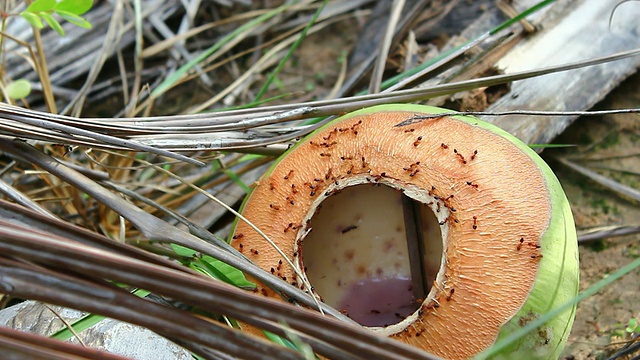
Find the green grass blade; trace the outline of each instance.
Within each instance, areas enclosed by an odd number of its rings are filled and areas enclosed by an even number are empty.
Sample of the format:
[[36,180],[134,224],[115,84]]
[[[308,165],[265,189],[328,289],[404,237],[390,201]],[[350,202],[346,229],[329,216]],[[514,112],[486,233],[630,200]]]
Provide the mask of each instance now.
[[[88,314],[73,322],[71,325],[75,333],[79,333],[95,325],[106,318],[105,316],[93,314]],[[65,341],[75,336],[73,332],[67,327],[65,327],[48,337],[59,340]],[[146,297],[150,292],[142,289],[138,289],[133,292],[133,294],[142,298]]]
[[247,31],[252,28],[283,12],[291,6],[291,4],[285,4],[246,23],[224,37],[212,46],[182,66],[160,84],[157,88],[152,91],[151,96],[153,98],[160,96],[170,88],[186,73],[196,65],[220,49],[224,45],[243,32]]
[[[106,318],[105,316],[93,314],[87,314],[74,322],[71,326],[76,333],[79,333],[95,325]],[[65,341],[75,336],[69,327],[65,327],[49,337],[51,338],[63,341]]]
[[241,288],[250,289],[254,289],[257,285],[247,280],[243,272],[231,266],[208,255],[204,255],[200,257],[198,252],[183,246],[171,243],[171,247],[178,256],[188,258],[188,260],[181,261],[184,265],[205,275]]
[[476,360],[481,360],[489,358],[496,355],[502,350],[507,347],[512,343],[519,340],[530,332],[543,325],[551,319],[568,310],[581,301],[595,294],[604,288],[630,272],[640,267],[640,258],[639,258],[624,266],[614,273],[599,281],[582,292],[570,301],[557,308],[552,310],[541,317],[529,323],[525,326],[481,353],[474,358]]
[[528,146],[533,149],[542,148],[544,149],[549,148],[562,148],[571,147],[575,147],[578,145],[572,144],[529,144]]
[[490,35],[493,35],[504,29],[521,20],[533,13],[552,3],[557,0],[544,0],[535,5],[519,14],[513,18],[504,22],[491,30],[489,31]]
[[309,29],[315,24],[318,17],[325,7],[329,0],[324,0],[321,6],[317,10],[314,14],[312,18],[309,22],[301,32],[299,37],[292,45],[289,49],[287,53],[284,57],[278,64],[275,69],[271,72],[267,80],[258,93],[255,98],[254,102],[258,102],[266,92],[271,84],[287,62],[306,36]]
[[[412,76],[426,69],[464,48],[484,37],[488,37],[486,32],[476,38],[448,51],[438,55],[438,56],[416,67],[405,71],[382,82],[381,87],[384,90],[394,85],[404,79]],[[557,0],[544,0],[519,14],[515,17],[506,21],[492,29],[488,31],[488,35],[493,35],[519,21],[527,16],[556,1]],[[308,125],[317,123],[325,119],[325,117],[309,119],[302,124],[304,125]],[[361,91],[356,94],[356,96],[367,94],[367,91]]]
[[292,93],[284,93],[258,101],[253,101],[248,103],[242,104],[236,106],[221,108],[203,110],[202,113],[212,113],[226,111],[244,109],[249,109],[257,107],[261,105],[266,104],[272,102],[276,100],[280,100],[292,95]]
[[223,171],[229,178],[243,189],[247,194],[251,192],[251,191],[250,187],[245,184],[241,179],[234,171],[227,169]]
[[300,349],[292,342],[290,340],[272,333],[265,330],[263,332],[267,338],[268,339],[274,343],[297,352],[300,352]]
[[264,155],[254,154],[247,154],[240,158],[238,162],[240,163],[255,160],[261,159],[265,157]]

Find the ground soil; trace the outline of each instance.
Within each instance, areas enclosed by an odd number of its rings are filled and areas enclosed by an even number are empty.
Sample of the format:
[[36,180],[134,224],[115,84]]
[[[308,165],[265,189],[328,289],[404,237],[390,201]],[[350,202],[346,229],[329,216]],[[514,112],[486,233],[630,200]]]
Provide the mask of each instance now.
[[[544,156],[550,163],[564,187],[570,201],[578,230],[604,226],[640,225],[640,208],[639,204],[601,186],[555,161],[556,156],[569,156],[576,162],[635,189],[640,188],[640,120],[637,114],[585,118],[579,119],[554,142],[560,144],[577,144],[578,147],[545,151]],[[579,304],[575,323],[563,359],[607,359],[623,346],[631,335],[623,330],[631,318],[640,319],[640,268]],[[585,289],[636,258],[640,255],[640,234],[605,239],[580,246],[581,290]],[[640,81],[640,74],[636,74],[625,81],[606,100],[599,104],[598,108],[637,108],[640,103],[640,92],[637,86]],[[592,158],[611,157],[603,160],[586,160]]]

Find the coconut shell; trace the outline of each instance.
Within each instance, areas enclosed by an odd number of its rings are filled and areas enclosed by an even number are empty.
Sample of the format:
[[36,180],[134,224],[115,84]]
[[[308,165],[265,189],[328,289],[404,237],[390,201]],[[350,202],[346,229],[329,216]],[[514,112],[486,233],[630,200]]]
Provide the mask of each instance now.
[[[496,127],[472,117],[448,116],[420,120],[420,115],[444,113],[448,110],[426,106],[397,104],[371,107],[345,115],[314,132],[280,157],[256,185],[241,208],[242,215],[267,235],[286,254],[287,260],[244,221],[238,221],[234,229],[232,245],[265,270],[307,291],[304,261],[305,237],[311,230],[310,221],[324,200],[343,189],[360,184],[373,184],[394,188],[431,209],[441,225],[443,260],[432,288],[417,310],[399,323],[372,330],[448,359],[470,358],[488,348],[500,338],[574,297],[578,289],[578,264],[575,228],[567,199],[555,175],[537,154],[516,138]],[[557,317],[502,353],[534,358],[556,359],[563,347],[574,319],[575,308]],[[257,290],[266,296],[279,297],[270,289],[260,283]],[[293,263],[298,273],[288,264]]]

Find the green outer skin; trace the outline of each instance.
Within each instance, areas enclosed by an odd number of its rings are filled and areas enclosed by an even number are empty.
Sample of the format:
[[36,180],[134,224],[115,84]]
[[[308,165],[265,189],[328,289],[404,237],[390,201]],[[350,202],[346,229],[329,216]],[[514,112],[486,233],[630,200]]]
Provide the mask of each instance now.
[[[502,327],[496,341],[501,339],[553,309],[571,300],[578,294],[579,270],[577,237],[573,218],[568,200],[555,174],[539,155],[519,139],[496,126],[470,116],[451,116],[453,118],[490,131],[509,140],[532,159],[542,173],[549,191],[551,203],[551,219],[547,230],[540,240],[542,257],[535,283],[525,303],[517,314]],[[574,307],[548,322],[543,326],[517,342],[513,343],[494,357],[496,359],[558,359],[565,345],[574,320],[576,307]],[[389,104],[365,108],[342,116],[320,128],[304,138],[300,143],[304,142],[316,133],[343,120],[356,116],[382,112],[404,111],[427,114],[438,114],[450,112],[452,110],[429,106],[410,104]],[[296,148],[297,144],[278,158],[281,159],[287,156],[289,152]],[[277,159],[264,176],[268,175],[277,164]],[[242,204],[241,211],[251,196],[251,193]],[[543,338],[549,339],[546,345]]]

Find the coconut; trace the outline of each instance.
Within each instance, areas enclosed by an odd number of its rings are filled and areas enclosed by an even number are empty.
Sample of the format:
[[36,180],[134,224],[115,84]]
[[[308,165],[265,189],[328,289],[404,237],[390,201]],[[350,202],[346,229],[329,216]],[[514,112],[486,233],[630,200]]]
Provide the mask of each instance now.
[[[505,131],[472,117],[450,116],[422,119],[420,115],[441,114],[448,110],[420,105],[393,104],[373,107],[347,114],[312,133],[280,157],[256,185],[241,208],[242,215],[266,234],[282,252],[276,250],[242,220],[235,223],[232,244],[261,268],[314,295],[369,329],[448,359],[471,358],[510,333],[574,297],[578,290],[578,261],[575,229],[567,198],[552,171],[533,150]],[[575,308],[555,318],[503,351],[502,355],[556,360],[566,341],[574,318]],[[280,297],[274,291],[259,283],[258,291],[268,297]]]

